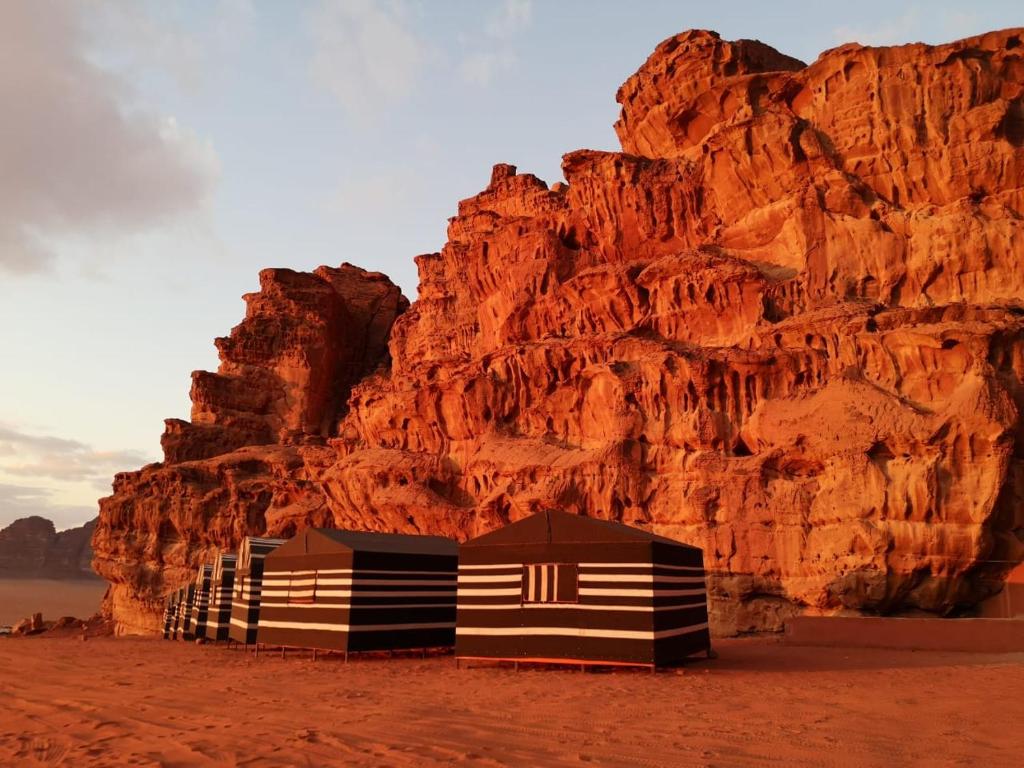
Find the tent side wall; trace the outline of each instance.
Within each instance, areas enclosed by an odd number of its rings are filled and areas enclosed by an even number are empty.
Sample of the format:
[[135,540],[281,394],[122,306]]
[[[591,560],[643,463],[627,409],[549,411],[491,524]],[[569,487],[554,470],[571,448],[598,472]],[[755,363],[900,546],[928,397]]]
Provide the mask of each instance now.
[[206,638],[212,574],[212,565],[203,565],[197,575],[193,603],[189,621],[189,630],[193,638]]
[[349,623],[348,584],[351,580],[352,551],[339,549],[336,553],[326,554],[277,556],[273,553],[265,558],[256,641],[261,645],[347,650],[347,627]]
[[[648,541],[608,543],[596,542],[523,544],[491,546],[462,546],[460,550],[456,655],[462,657],[587,661],[599,663],[655,664],[652,544]],[[564,564],[576,569],[578,580],[575,601],[530,603],[524,601],[523,589],[525,565]]]
[[281,545],[284,540],[253,537],[247,537],[242,543],[236,568],[231,600],[230,627],[228,633],[229,639],[247,645],[256,643],[261,602],[262,582],[265,557]]
[[228,634],[229,639],[248,645],[256,642],[261,602],[263,567],[263,558],[253,560],[250,568],[235,571],[231,602],[230,626]]
[[296,555],[269,557],[264,562],[262,601],[257,638],[259,644],[345,651],[360,651],[449,646],[454,645],[457,555],[443,556],[427,554],[345,550],[333,554]]
[[706,578],[703,562],[703,554],[700,549],[661,542],[653,542],[655,607],[654,622],[656,663],[661,666],[676,663],[695,653],[709,650],[711,646],[708,620]]
[[349,617],[348,651],[384,650],[454,646],[455,639],[457,555],[403,554],[357,551],[353,559],[353,577],[349,601],[351,605]]
[[215,576],[210,585],[210,602],[207,620],[207,638],[216,641],[228,640],[232,609],[232,597],[237,559],[233,556],[221,555],[215,572]]
[[190,622],[194,602],[195,592],[195,583],[183,587],[182,597],[179,604],[178,621],[176,636],[179,639],[191,640],[193,637]]
[[172,592],[167,595],[165,599],[165,604],[163,630],[163,639],[169,639],[173,638],[174,619],[177,608],[176,597],[177,592]]
[[176,639],[180,637],[179,632],[180,628],[181,608],[181,604],[184,599],[184,588],[179,588],[174,594],[174,606],[169,639]]

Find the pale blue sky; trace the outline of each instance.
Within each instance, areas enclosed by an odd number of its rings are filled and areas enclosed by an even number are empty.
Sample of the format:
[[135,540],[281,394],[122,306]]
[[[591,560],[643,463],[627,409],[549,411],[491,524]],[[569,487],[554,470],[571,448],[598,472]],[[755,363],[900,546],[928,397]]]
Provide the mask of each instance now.
[[388,273],[414,299],[417,281],[412,256],[439,249],[457,201],[485,187],[491,164],[508,161],[551,182],[558,180],[561,154],[582,147],[614,150],[615,91],[662,39],[687,28],[711,28],[728,38],[754,37],[807,61],[839,43],[940,42],[1024,22],[1019,2],[988,3],[614,2],[575,0],[312,0],[292,3],[252,0],[173,2],[12,0],[0,4],[0,96],[5,102],[5,125],[0,131],[0,356],[0,526],[29,513],[45,514],[62,527],[89,519],[115,472],[158,459],[162,418],[189,416],[189,371],[216,368],[213,337],[226,334],[243,316],[242,294],[256,289],[258,269],[271,265],[303,269],[346,261]]

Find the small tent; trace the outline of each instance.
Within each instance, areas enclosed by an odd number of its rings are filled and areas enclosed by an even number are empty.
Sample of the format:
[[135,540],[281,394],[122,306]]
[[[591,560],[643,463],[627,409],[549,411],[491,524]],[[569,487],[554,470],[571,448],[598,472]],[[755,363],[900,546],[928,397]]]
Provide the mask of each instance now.
[[217,642],[228,639],[232,608],[232,595],[236,568],[237,556],[232,553],[219,553],[214,564],[210,585],[210,597],[206,625],[206,635],[207,639]]
[[163,639],[173,639],[175,630],[175,622],[176,616],[178,591],[176,590],[167,595],[165,599],[165,605],[163,625]]
[[193,639],[190,626],[192,612],[195,594],[195,583],[188,583],[179,590],[178,605],[176,613],[175,638],[188,640]]
[[181,637],[180,633],[181,629],[181,617],[183,609],[182,603],[185,599],[185,588],[181,587],[172,594],[173,602],[174,605],[170,631],[170,639],[177,639]]
[[213,566],[209,564],[203,564],[198,567],[194,587],[194,597],[188,625],[188,639],[195,639],[206,638],[206,633]]
[[465,658],[659,666],[675,663],[696,652],[710,651],[705,580],[702,550],[630,526],[557,511],[547,510],[460,545],[456,657]]
[[239,549],[232,593],[229,639],[245,645],[255,644],[260,610],[264,560],[265,556],[287,541],[283,539],[252,537],[245,537]]
[[323,529],[307,529],[266,556],[264,563],[262,597],[257,638],[260,645],[337,650],[346,652],[437,647],[454,645],[457,550],[456,542],[442,537],[376,533]]

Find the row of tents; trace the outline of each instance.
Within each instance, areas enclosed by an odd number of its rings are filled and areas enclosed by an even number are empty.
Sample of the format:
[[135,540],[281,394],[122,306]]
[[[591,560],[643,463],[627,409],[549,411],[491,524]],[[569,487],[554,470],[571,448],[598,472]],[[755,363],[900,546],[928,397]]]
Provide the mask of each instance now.
[[234,642],[248,646],[350,652],[453,647],[457,659],[474,659],[667,666],[710,648],[705,577],[701,549],[628,526],[558,511],[545,511],[459,545],[449,538],[308,528],[291,539],[245,538],[237,554],[221,553],[214,563],[201,566],[194,581],[167,596],[163,637]]

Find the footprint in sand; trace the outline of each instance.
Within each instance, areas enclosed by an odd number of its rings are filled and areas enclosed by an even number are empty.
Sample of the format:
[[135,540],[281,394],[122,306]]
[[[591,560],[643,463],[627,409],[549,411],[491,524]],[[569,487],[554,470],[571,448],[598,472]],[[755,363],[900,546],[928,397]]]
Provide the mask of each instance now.
[[44,765],[56,765],[68,754],[68,746],[52,739],[43,737],[31,738],[22,737],[22,747],[17,756],[29,759]]

